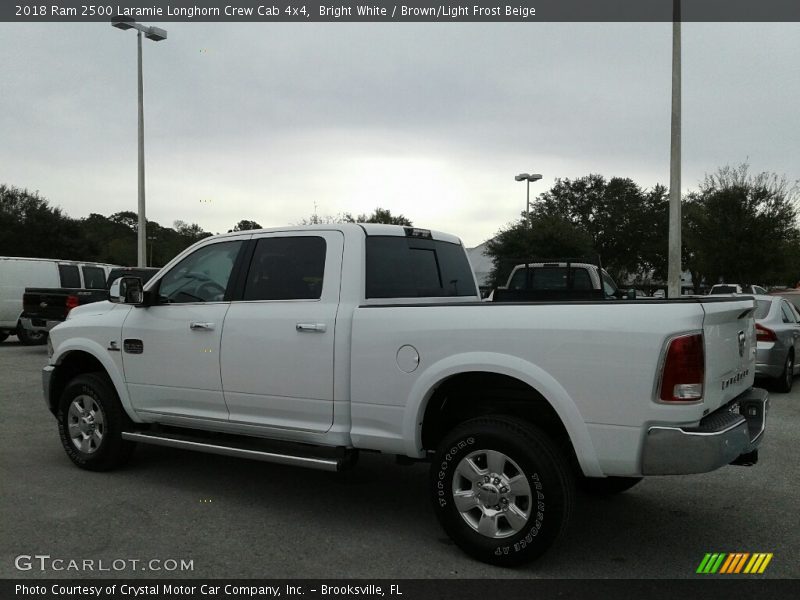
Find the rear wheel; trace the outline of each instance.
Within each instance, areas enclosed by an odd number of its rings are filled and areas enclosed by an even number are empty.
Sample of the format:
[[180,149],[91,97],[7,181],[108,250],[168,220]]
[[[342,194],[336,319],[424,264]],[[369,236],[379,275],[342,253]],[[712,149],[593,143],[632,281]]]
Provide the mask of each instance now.
[[574,482],[568,462],[551,439],[534,425],[511,417],[498,416],[472,419],[458,426],[441,441],[431,468],[431,489],[435,512],[443,528],[460,548],[477,559],[492,564],[511,566],[530,561],[545,552],[565,529],[572,509],[574,493]]
[[96,471],[110,470],[127,462],[136,444],[122,439],[122,432],[130,427],[131,423],[120,403],[114,387],[105,375],[100,373],[86,373],[78,376],[71,380],[62,394],[57,415],[59,433],[63,447],[71,460],[80,468]]
[[624,492],[641,482],[643,478],[639,477],[612,477],[598,478],[583,477],[580,481],[580,487],[584,492],[594,495],[612,495]]
[[0,332],[0,343],[4,342],[9,336],[11,334],[7,331],[3,330],[1,331]]
[[793,385],[794,369],[793,359],[794,361],[793,353],[790,351],[784,364],[784,369],[782,373],[776,381],[776,385],[777,391],[787,393],[791,391]]
[[39,345],[45,344],[48,334],[46,331],[30,331],[24,328],[20,322],[17,327],[16,334],[21,343],[28,346]]

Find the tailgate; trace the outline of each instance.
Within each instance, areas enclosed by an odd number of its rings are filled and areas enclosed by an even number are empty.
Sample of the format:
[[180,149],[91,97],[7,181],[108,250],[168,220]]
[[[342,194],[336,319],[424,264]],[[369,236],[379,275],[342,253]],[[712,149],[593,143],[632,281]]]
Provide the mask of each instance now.
[[67,293],[60,290],[53,290],[51,293],[46,290],[33,290],[24,292],[23,299],[23,313],[24,317],[51,320],[63,320],[66,312],[66,303]]
[[756,341],[755,324],[753,314],[754,300],[748,297],[715,301],[701,301],[704,312],[703,329],[705,341],[705,371],[704,394],[705,409],[712,412],[753,386],[755,371]]

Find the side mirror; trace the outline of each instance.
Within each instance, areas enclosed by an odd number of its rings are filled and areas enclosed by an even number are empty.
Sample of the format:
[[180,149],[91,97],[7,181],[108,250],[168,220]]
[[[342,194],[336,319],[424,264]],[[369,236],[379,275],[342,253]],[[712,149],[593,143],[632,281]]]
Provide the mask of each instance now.
[[[137,277],[123,277],[119,279],[119,289],[118,298],[121,303],[138,305],[143,303],[144,299],[143,285],[141,279]],[[116,281],[112,286],[112,291],[116,283]]]
[[633,288],[631,288],[627,290],[626,297],[627,299],[634,300],[636,299],[636,290]]
[[109,288],[109,300],[114,303],[121,303],[125,300],[120,295],[120,277],[114,280]]

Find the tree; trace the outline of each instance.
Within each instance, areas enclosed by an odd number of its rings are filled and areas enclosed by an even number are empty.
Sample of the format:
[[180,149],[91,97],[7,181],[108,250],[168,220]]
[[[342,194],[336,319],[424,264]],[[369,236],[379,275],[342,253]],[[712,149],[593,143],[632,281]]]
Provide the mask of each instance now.
[[577,179],[557,179],[552,189],[542,194],[532,208],[532,213],[539,216],[548,215],[561,217],[589,234],[595,251],[599,254],[606,268],[618,282],[630,276],[646,279],[654,272],[658,274],[667,267],[664,258],[667,248],[667,199],[666,188],[658,185],[648,192],[628,178],[615,177],[608,180],[597,173]]
[[193,242],[209,237],[214,234],[206,232],[196,223],[189,224],[181,220],[175,220],[173,225],[177,233],[191,242]]
[[258,223],[254,221],[250,220],[240,220],[234,227],[233,229],[228,231],[229,232],[247,231],[250,230],[262,229],[262,226]]
[[749,174],[749,165],[743,164],[736,167],[721,167],[715,175],[706,176],[698,191],[689,195],[684,204],[685,258],[685,262],[696,281],[703,279],[710,284],[720,281],[744,284],[782,284],[796,280],[800,274],[795,258],[800,241],[800,231],[797,224],[798,189],[788,185],[785,179],[766,171],[754,176]]
[[390,224],[408,226],[414,225],[410,220],[403,215],[393,215],[390,210],[379,207],[375,209],[371,215],[362,214],[355,217],[350,213],[340,213],[334,216],[330,215],[321,216],[315,213],[308,218],[303,220],[298,224],[303,225],[331,224],[340,223],[371,223]]
[[394,216],[390,210],[377,207],[370,217],[363,213],[357,217],[357,222],[368,223],[393,224],[393,225],[412,226],[412,222],[402,214]]
[[493,268],[490,277],[490,286],[495,287],[505,285],[511,271],[516,264],[524,263],[534,258],[570,258],[589,257],[594,253],[591,237],[582,229],[568,220],[556,215],[545,214],[532,217],[530,224],[524,218],[500,231],[494,238],[487,243],[487,254],[492,258]]
[[83,260],[90,259],[92,253],[81,234],[78,222],[63,214],[60,208],[51,207],[48,201],[37,193],[0,183],[0,255],[21,256]]

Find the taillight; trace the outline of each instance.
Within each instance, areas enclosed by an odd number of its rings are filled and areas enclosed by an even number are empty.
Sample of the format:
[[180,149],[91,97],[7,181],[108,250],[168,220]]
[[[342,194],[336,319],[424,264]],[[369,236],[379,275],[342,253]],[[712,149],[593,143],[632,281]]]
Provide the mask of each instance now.
[[777,337],[774,331],[760,324],[756,323],[756,335],[757,341],[764,342],[773,342],[777,341]]
[[66,301],[66,313],[68,314],[71,310],[79,305],[79,300],[77,296],[73,295],[68,295]]
[[692,334],[675,338],[671,341],[667,350],[661,378],[660,397],[662,401],[674,401],[683,402],[701,400],[703,395],[704,361],[703,338],[702,334]]

